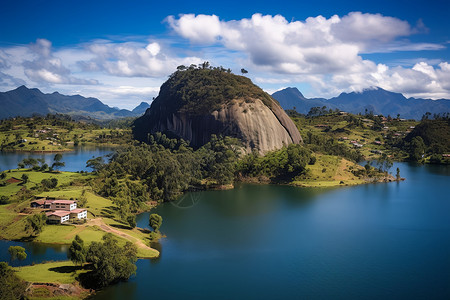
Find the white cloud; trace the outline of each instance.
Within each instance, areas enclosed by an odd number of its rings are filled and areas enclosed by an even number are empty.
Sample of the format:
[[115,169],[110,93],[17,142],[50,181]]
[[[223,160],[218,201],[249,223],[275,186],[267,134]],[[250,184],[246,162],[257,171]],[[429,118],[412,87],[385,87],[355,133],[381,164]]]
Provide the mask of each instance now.
[[177,20],[172,16],[168,16],[167,20],[170,25],[177,33],[186,38],[189,38],[192,42],[207,43],[214,42],[217,37],[221,34],[221,23],[216,15],[203,15],[201,14],[196,16],[192,14],[181,15],[183,16]]
[[[274,16],[255,14],[249,19],[224,21],[213,15],[181,15],[177,18],[172,16],[168,18],[169,25],[176,33],[192,42],[213,45],[220,45],[232,51],[238,51],[246,55],[248,67],[256,76],[257,81],[263,83],[285,83],[286,79],[292,82],[308,82],[316,91],[318,96],[329,96],[343,91],[360,90],[372,86],[376,86],[411,95],[427,93],[431,98],[446,94],[450,99],[450,91],[446,80],[449,73],[445,64],[437,68],[424,62],[419,62],[412,68],[396,67],[392,68],[361,57],[364,53],[381,53],[397,51],[412,51],[437,50],[446,48],[442,45],[429,43],[412,43],[404,39],[426,27],[422,23],[413,29],[408,22],[399,19],[378,14],[364,14],[360,12],[353,12],[341,17],[336,15],[329,18],[320,16],[308,18],[304,21],[288,21],[281,15]],[[278,74],[286,78],[278,78]],[[206,32],[205,26],[210,26]],[[261,72],[267,76],[260,76]]]
[[87,61],[82,61],[78,63],[84,71],[97,71],[104,72],[110,75],[128,77],[160,77],[165,76],[173,72],[177,66],[183,64],[200,63],[202,59],[195,57],[185,57],[183,58],[170,56],[161,50],[161,46],[156,41],[146,45],[128,42],[122,43],[104,42],[87,45],[87,50],[95,57]]
[[38,39],[35,43],[30,45],[28,49],[34,59],[30,60],[26,60],[22,63],[25,75],[31,80],[38,83],[42,82],[44,83],[63,84],[72,84],[83,85],[98,84],[98,81],[93,79],[84,79],[72,76],[70,70],[63,65],[61,59],[55,56],[52,52],[51,46],[52,46],[50,41],[43,39]]
[[222,21],[215,15],[180,15],[178,19],[172,16],[167,19],[170,26],[176,33],[194,43],[213,44],[221,44],[231,50],[236,50],[245,52],[253,64],[258,67],[267,67],[273,72],[292,74],[321,74],[333,72],[344,72],[357,64],[365,64],[359,55],[363,53],[386,52],[401,50],[430,50],[443,49],[442,45],[428,43],[416,44],[401,42],[396,39],[412,35],[413,31],[408,23],[396,18],[383,16],[379,14],[364,14],[360,12],[353,12],[341,18],[336,15],[328,19],[321,16],[308,18],[304,21],[295,21],[289,22],[282,16],[278,15],[274,16],[255,14],[249,19]]
[[156,56],[160,51],[160,47],[158,43],[154,42],[150,44],[149,43],[146,47],[146,50],[150,52],[153,56]]
[[206,60],[215,66],[222,65],[238,73],[241,68],[249,70],[249,76],[268,91],[278,90],[280,86],[296,85],[306,88],[308,97],[332,97],[344,91],[357,91],[372,86],[377,86],[410,96],[433,98],[450,98],[450,63],[434,58],[426,60],[424,52],[419,52],[420,58],[408,55],[408,59],[377,62],[373,54],[399,51],[431,51],[444,49],[447,45],[408,41],[409,36],[426,31],[425,25],[419,22],[415,28],[402,20],[377,14],[354,12],[345,16],[311,17],[301,21],[289,21],[279,15],[274,16],[257,14],[240,20],[221,20],[217,15],[184,15],[167,17],[166,22],[176,35],[164,38],[144,37],[118,37],[114,40],[97,40],[54,49],[50,41],[42,39],[28,45],[0,48],[0,90],[11,89],[25,83],[31,87],[37,87],[47,92],[59,91],[65,94],[79,94],[96,97],[110,105],[131,109],[142,101],[149,101],[158,94],[159,87],[179,65],[198,64]]

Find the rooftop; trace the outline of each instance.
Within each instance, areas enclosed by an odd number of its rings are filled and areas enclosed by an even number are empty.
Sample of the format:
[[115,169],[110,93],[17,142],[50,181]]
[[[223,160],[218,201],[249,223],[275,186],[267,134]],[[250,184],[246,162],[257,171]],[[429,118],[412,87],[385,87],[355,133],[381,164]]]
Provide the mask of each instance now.
[[48,212],[46,214],[47,217],[53,215],[60,217],[63,217],[70,214],[70,211],[64,211],[56,210],[58,211]]

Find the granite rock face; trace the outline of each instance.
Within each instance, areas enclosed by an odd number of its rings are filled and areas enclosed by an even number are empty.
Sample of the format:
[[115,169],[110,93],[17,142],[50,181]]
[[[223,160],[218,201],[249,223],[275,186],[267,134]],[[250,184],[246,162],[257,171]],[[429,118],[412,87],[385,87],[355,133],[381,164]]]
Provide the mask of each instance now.
[[263,100],[256,97],[242,97],[226,99],[219,105],[215,105],[213,110],[200,113],[192,113],[193,110],[187,111],[180,106],[176,107],[171,99],[160,97],[162,92],[141,118],[136,120],[134,132],[136,138],[145,141],[147,134],[157,132],[170,133],[189,141],[192,147],[200,147],[209,141],[212,134],[235,137],[242,141],[244,152],[249,153],[254,149],[263,154],[269,151],[278,149],[292,143],[301,143],[302,139],[298,130],[295,125],[278,103],[265,93]]

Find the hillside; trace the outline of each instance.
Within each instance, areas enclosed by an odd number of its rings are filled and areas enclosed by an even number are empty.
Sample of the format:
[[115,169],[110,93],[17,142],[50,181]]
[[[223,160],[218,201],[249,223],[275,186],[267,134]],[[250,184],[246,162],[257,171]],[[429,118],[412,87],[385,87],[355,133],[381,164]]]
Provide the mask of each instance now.
[[307,114],[311,107],[325,106],[330,109],[338,108],[339,110],[355,114],[369,112],[386,116],[390,115],[393,117],[399,114],[402,118],[419,120],[426,112],[436,114],[450,112],[450,100],[443,99],[439,100],[421,99],[410,98],[408,99],[401,94],[388,91],[379,88],[371,89],[367,89],[361,92],[343,93],[336,97],[327,100],[319,98],[311,99],[306,98],[295,88],[287,88],[271,95],[280,102],[281,106],[285,109],[292,109],[295,107],[297,112]]
[[4,119],[17,116],[28,117],[34,114],[45,115],[51,113],[67,114],[75,117],[79,116],[84,118],[88,117],[93,119],[102,120],[136,116],[142,115],[149,106],[147,103],[143,102],[132,111],[122,109],[112,108],[104,104],[99,100],[95,98],[88,98],[78,95],[68,96],[55,92],[51,94],[44,94],[38,89],[30,89],[25,86],[21,86],[16,89],[6,92],[0,92],[0,104],[2,108],[0,112],[0,119]]
[[275,100],[244,76],[238,76],[219,68],[192,68],[175,72],[170,77],[161,87],[160,92],[145,115],[135,121],[133,133],[136,138],[142,141],[147,141],[148,133],[162,132],[171,135],[175,135],[191,142],[192,146],[199,147],[208,142],[212,134],[235,137],[242,141],[245,151],[250,152],[253,148],[262,153],[280,148],[284,145],[301,142],[301,137],[293,122]]

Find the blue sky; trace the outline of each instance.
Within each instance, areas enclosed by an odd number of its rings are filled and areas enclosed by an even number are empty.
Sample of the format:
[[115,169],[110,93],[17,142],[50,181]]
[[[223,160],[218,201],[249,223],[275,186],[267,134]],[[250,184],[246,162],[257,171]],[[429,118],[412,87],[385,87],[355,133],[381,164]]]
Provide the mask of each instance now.
[[65,94],[78,94],[95,97],[112,106],[131,108],[143,101],[148,101],[157,95],[160,86],[179,64],[199,63],[207,59],[214,65],[229,67],[236,73],[243,67],[249,70],[248,76],[257,84],[270,93],[288,86],[298,87],[307,97],[331,97],[343,92],[356,91],[375,86],[402,93],[407,96],[431,98],[450,98],[450,19],[450,4],[446,1],[351,1],[222,1],[218,3],[207,1],[36,1],[5,0],[0,5],[0,91],[6,91],[23,84],[49,92],[58,91]]

